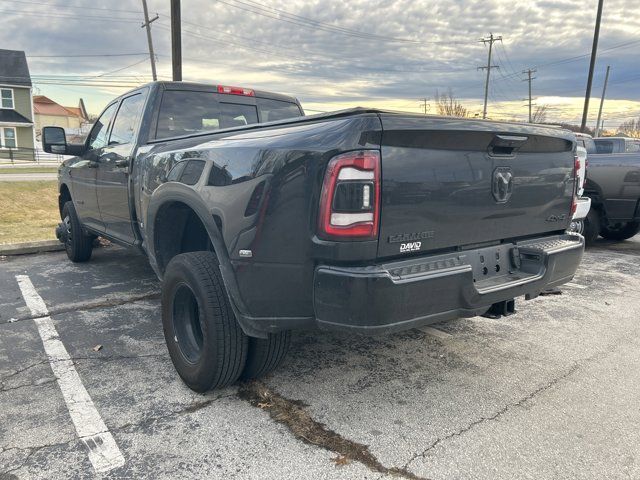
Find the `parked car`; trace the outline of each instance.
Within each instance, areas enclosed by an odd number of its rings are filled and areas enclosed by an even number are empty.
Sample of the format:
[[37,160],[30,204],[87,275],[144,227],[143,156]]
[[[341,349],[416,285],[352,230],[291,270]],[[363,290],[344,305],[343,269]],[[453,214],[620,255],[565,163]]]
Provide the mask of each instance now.
[[596,147],[596,153],[602,154],[617,153],[633,153],[640,152],[640,139],[624,137],[598,137],[593,139]]
[[90,259],[93,237],[99,235],[144,252],[162,283],[162,320],[169,353],[180,376],[191,389],[202,391],[266,374],[278,366],[290,345],[290,329],[317,327],[354,333],[388,333],[457,317],[510,315],[515,312],[515,297],[535,298],[542,291],[571,280],[583,255],[583,236],[565,233],[576,205],[575,135],[567,131],[540,126],[433,117],[360,108],[306,117],[293,97],[241,88],[158,81],[127,93],[107,105],[83,145],[68,145],[61,128],[44,128],[44,150],[77,155],[62,165],[59,176],[61,224],[57,231],[72,262]]
[[631,238],[640,232],[640,152],[630,153],[602,153],[598,151],[597,143],[605,139],[613,138],[613,141],[620,140],[613,137],[593,138],[585,134],[576,134],[578,145],[584,146],[588,153],[588,169],[584,195],[591,198],[591,208],[584,222],[584,234],[587,245],[591,244],[600,236],[608,240],[621,241]]

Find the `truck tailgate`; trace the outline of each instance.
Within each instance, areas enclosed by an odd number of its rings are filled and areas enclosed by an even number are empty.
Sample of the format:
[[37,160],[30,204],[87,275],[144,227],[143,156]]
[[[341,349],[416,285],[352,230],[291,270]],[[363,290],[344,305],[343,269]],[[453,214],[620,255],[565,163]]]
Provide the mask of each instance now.
[[380,113],[383,130],[381,145],[382,199],[378,257],[382,258],[515,238],[562,230],[568,226],[574,189],[574,142],[572,133],[564,130],[539,126],[443,118],[430,118]]

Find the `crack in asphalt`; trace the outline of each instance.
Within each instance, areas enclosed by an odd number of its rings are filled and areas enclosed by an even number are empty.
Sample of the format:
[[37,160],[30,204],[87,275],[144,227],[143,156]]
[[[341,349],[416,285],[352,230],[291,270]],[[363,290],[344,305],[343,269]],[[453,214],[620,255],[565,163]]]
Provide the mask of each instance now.
[[[156,292],[150,293],[148,292],[143,294],[115,297],[104,297],[94,301],[80,302],[76,304],[69,304],[59,307],[53,307],[48,310],[48,316],[52,316],[70,312],[92,310],[92,309],[119,306],[134,303],[145,300],[160,298],[160,293]],[[15,323],[28,320],[32,320],[43,317],[43,315],[30,314],[0,322],[0,325]]]
[[411,472],[405,467],[388,467],[382,464],[371,452],[369,446],[345,438],[325,425],[313,419],[302,402],[286,398],[271,389],[261,382],[255,380],[240,385],[238,396],[252,405],[267,412],[274,421],[286,427],[295,438],[307,444],[322,448],[338,455],[333,459],[337,466],[353,461],[357,461],[374,472],[415,480],[427,480]]
[[425,457],[430,451],[434,449],[440,444],[452,438],[463,435],[479,425],[488,422],[496,420],[508,412],[510,409],[520,407],[524,404],[543,392],[552,388],[558,383],[573,374],[581,366],[577,362],[563,374],[553,379],[544,385],[531,392],[517,401],[507,404],[492,415],[486,417],[482,417],[470,423],[464,427],[443,437],[439,437],[420,453],[413,456],[404,466],[405,469],[418,458]]
[[129,422],[119,426],[116,426],[110,429],[112,432],[119,431],[123,431],[135,427],[147,426],[161,420],[176,416],[180,416],[193,413],[203,409],[209,406],[215,402],[222,399],[232,397],[237,397],[237,392],[221,395],[215,397],[200,401],[193,402],[179,409],[171,411],[165,414],[157,416],[146,418],[136,422]]
[[[125,355],[94,356],[75,356],[70,358],[73,362],[86,360],[91,361],[93,360],[98,361],[112,361],[133,359],[144,358],[165,357],[167,353],[159,353],[157,354]],[[52,360],[46,359],[27,366],[0,378],[0,383],[4,384],[7,380],[23,373],[37,366],[54,362],[69,361],[65,359],[61,360],[50,359]]]
[[31,364],[21,369],[19,369],[12,373],[2,377],[0,377],[0,382],[3,382],[10,378],[11,378],[25,372],[26,371],[37,366],[45,364],[49,362],[47,359],[39,361],[33,364]]
[[0,393],[1,393],[18,390],[19,389],[30,387],[39,387],[43,385],[47,385],[53,383],[57,381],[57,378],[54,377],[54,378],[38,383],[33,382],[28,384],[24,384],[11,387],[7,387],[3,386],[4,387],[0,388]]
[[69,446],[78,439],[71,439],[65,442],[59,442],[28,447],[10,446],[4,446],[0,447],[0,454],[14,450],[23,451],[27,451],[29,452],[21,462],[19,465],[8,470],[0,471],[0,479],[4,479],[5,477],[12,478],[10,474],[24,467],[28,462],[31,457],[40,451],[47,448],[52,448],[64,446]]
[[407,469],[417,459],[421,457],[425,458],[429,452],[436,448],[440,444],[455,437],[462,436],[476,427],[486,422],[495,421],[512,409],[521,407],[539,395],[551,389],[575,373],[586,364],[603,358],[614,352],[618,348],[624,344],[631,343],[632,339],[622,337],[617,341],[612,342],[607,348],[592,355],[576,362],[562,374],[553,378],[545,384],[532,391],[518,400],[507,404],[492,415],[486,417],[482,417],[470,423],[464,427],[443,437],[439,437],[420,453],[414,454],[405,464],[402,468]]

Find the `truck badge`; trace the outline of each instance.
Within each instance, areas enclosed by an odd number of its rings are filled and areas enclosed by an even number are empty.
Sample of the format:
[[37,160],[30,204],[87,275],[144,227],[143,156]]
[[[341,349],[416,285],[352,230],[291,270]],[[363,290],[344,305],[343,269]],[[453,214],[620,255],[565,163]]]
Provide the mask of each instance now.
[[507,202],[511,196],[513,189],[513,174],[510,167],[498,167],[493,171],[492,192],[496,202],[501,203]]

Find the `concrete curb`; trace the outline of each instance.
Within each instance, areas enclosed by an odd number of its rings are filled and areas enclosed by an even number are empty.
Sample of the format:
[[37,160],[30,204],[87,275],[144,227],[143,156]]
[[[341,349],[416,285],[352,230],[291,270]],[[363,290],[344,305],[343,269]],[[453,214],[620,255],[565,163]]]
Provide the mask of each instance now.
[[0,256],[31,254],[64,250],[64,245],[57,240],[46,240],[44,241],[29,242],[13,244],[0,245]]

